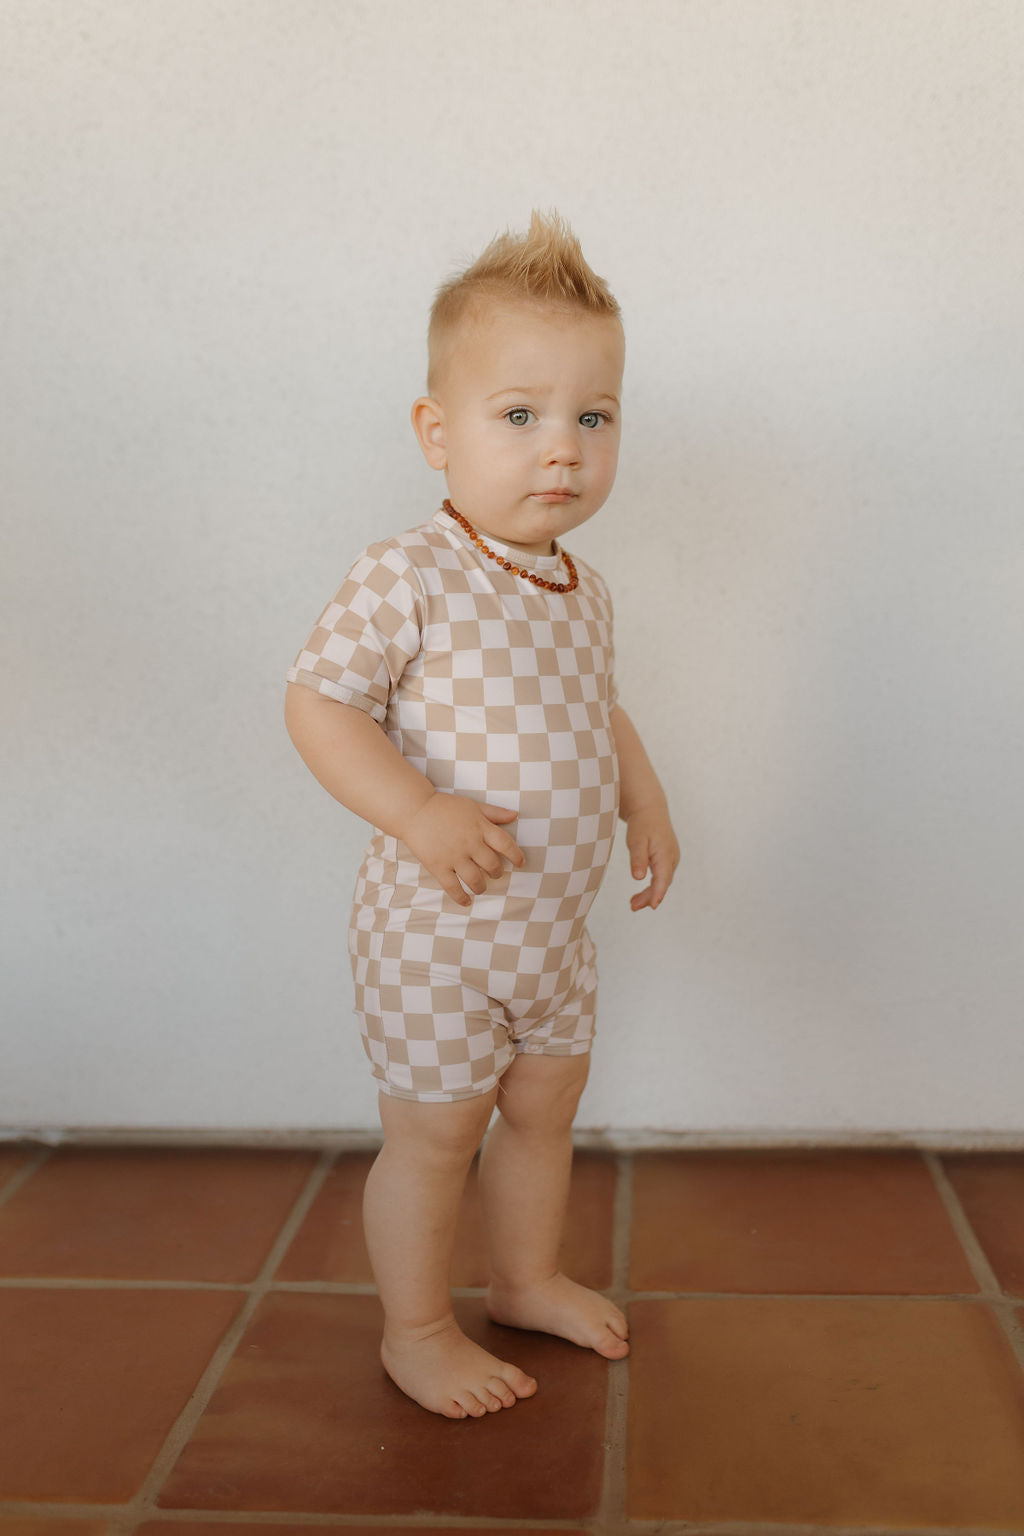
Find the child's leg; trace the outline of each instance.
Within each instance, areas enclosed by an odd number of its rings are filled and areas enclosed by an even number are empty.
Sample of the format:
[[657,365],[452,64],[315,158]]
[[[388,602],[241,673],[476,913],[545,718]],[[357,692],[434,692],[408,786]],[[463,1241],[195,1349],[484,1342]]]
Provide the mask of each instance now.
[[366,1180],[363,1208],[365,1233],[375,1278],[385,1311],[385,1330],[380,1353],[385,1368],[398,1386],[423,1406],[448,1417],[483,1416],[536,1391],[536,1381],[514,1366],[496,1358],[462,1334],[450,1308],[450,1267],[461,1198],[468,1169],[492,1113],[496,1090],[478,1097],[451,1103],[420,1103],[380,1093],[379,1108],[386,1141]]
[[569,1192],[572,1151],[572,1122],[589,1067],[589,1054],[569,1056],[519,1054],[502,1077],[498,1098],[500,1117],[483,1144],[479,1176],[493,1272],[487,1302],[491,1316],[500,1323],[558,1334],[612,1359],[628,1354],[626,1319],[619,1309],[599,1293],[577,1284],[558,1271],[558,1255]]

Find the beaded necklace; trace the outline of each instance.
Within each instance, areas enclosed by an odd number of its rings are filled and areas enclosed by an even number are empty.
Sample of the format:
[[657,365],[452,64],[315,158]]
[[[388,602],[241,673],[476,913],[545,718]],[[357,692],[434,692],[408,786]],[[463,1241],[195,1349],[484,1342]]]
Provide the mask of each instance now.
[[555,554],[560,554],[570,575],[570,581],[566,583],[558,583],[547,580],[525,569],[515,565],[490,549],[465,517],[455,509],[449,499],[444,499],[442,508],[461,525],[475,545],[487,556],[498,563],[503,569],[509,571],[514,575],[522,576],[536,586],[558,593],[569,593],[575,590],[578,585],[578,574],[571,556],[553,541]]

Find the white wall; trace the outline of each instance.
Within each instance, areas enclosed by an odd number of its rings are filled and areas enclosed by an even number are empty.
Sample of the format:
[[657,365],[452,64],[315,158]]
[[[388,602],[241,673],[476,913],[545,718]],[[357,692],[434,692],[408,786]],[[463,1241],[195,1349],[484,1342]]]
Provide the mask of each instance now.
[[631,915],[624,842],[590,921],[602,962],[601,1026],[579,1126],[735,1133],[1024,1132],[1024,900],[1024,553],[1022,547],[1024,8],[1015,0],[521,0],[516,6],[445,0],[9,0],[0,13],[0,147],[5,305],[3,442],[5,687],[4,1036],[0,1120],[6,1127],[376,1128],[376,1097],[356,1031],[344,933],[365,827],[320,790],[290,746],[281,721],[284,673],[315,617],[365,543],[428,518],[445,489],[418,454],[407,413],[424,383],[426,314],[436,284],[534,206],[562,211],[624,307],[628,341],[624,442],[618,485],[601,515],[568,543],[608,574],[616,601],[620,688],[671,793],[685,860],[660,912]]

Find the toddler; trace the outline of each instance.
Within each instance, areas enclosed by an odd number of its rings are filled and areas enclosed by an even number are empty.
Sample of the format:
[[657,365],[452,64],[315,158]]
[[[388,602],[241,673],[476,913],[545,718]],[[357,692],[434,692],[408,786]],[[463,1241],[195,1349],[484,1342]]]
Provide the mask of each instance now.
[[631,901],[633,911],[660,905],[680,857],[664,794],[613,683],[612,605],[602,576],[562,548],[561,538],[597,513],[612,488],[619,451],[624,340],[619,306],[560,217],[533,213],[527,236],[499,235],[469,268],[438,289],[429,326],[427,392],[412,404],[412,424],[427,463],[444,472],[449,496],[427,522],[372,544],[360,555],[288,673],[286,724],[296,748],[323,787],[375,829],[358,874],[349,935],[357,1016],[375,1079],[385,1140],[364,1188],[365,1236],[386,1319],[380,1358],[394,1382],[424,1408],[454,1419],[496,1412],[537,1391],[537,1380],[465,1337],[450,1308],[449,1267],[465,1178],[497,1105],[499,1114],[480,1152],[479,1179],[490,1256],[489,1315],[501,1324],[555,1333],[613,1360],[628,1354],[626,1319],[611,1301],[560,1273],[557,1262],[570,1182],[573,1117],[587,1077],[596,1001],[595,951],[585,924],[622,818],[634,878],[651,880]]

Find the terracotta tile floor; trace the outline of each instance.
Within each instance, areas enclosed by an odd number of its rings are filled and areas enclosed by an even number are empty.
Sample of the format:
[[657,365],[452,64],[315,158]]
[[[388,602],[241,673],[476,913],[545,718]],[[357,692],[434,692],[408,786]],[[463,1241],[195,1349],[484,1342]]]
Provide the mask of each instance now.
[[564,1267],[624,1305],[631,1322],[632,1355],[615,1365],[557,1338],[498,1327],[487,1319],[482,1292],[487,1275],[474,1173],[469,1177],[453,1274],[457,1311],[468,1333],[539,1378],[538,1395],[482,1420],[447,1421],[416,1408],[383,1374],[377,1354],[381,1317],[361,1236],[360,1195],[373,1154],[214,1148],[43,1148],[28,1145],[0,1148],[0,1536],[308,1536],[310,1527],[359,1535],[392,1531],[656,1533],[1024,1533],[1024,1153],[947,1155],[910,1151],[577,1152]]

